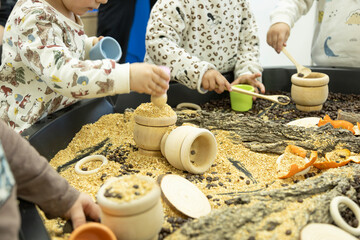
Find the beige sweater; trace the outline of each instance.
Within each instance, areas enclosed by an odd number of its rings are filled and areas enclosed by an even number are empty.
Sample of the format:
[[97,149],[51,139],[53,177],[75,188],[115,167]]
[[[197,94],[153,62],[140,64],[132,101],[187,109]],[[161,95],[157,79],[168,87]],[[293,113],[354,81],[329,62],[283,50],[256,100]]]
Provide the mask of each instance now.
[[[16,197],[35,203],[50,217],[61,216],[70,208],[79,196],[79,192],[69,185],[67,181],[63,178],[49,165],[47,160],[43,157],[23,138],[2,121],[0,121],[0,139],[3,150],[0,150],[0,240],[11,240],[18,239],[18,233],[20,225],[20,219]],[[13,185],[11,179],[14,179],[16,185]]]

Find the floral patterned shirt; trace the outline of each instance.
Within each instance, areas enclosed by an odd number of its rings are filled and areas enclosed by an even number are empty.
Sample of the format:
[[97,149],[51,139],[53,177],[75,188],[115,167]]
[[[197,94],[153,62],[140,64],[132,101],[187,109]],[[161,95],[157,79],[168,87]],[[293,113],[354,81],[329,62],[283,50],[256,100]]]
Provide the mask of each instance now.
[[94,98],[130,92],[129,73],[129,64],[118,64],[109,59],[92,61],[86,60],[91,47],[93,38],[86,37],[81,19],[77,17],[75,22],[61,14],[44,0],[19,0],[10,15],[5,28],[3,43],[2,65],[0,67],[0,117],[19,133],[29,127],[43,116],[65,107],[83,98]]
[[246,73],[256,73],[262,71],[259,61],[259,39],[257,35],[257,27],[254,16],[250,10],[249,4],[247,0],[235,0],[231,1],[213,0],[206,1],[198,0],[158,0],[156,4],[153,6],[147,28],[146,39],[146,52],[145,61],[161,65],[165,65],[171,68],[171,79],[179,82],[187,86],[192,89],[198,89],[199,92],[204,93],[201,84],[202,77],[207,70],[211,69],[215,69],[222,73],[230,72],[234,72],[235,78]]

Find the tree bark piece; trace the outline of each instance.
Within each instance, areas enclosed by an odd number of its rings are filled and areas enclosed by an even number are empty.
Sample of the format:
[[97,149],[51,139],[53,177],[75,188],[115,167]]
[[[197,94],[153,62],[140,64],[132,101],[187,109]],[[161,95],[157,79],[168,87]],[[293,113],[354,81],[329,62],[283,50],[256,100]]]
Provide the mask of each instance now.
[[291,144],[302,147],[308,150],[314,150],[321,154],[332,151],[337,147],[346,148],[353,152],[359,153],[360,149],[360,142],[359,137],[354,136],[350,131],[342,129],[335,129],[329,124],[316,128],[308,128],[297,126],[286,125],[271,121],[265,121],[256,117],[246,117],[241,114],[232,113],[196,111],[198,112],[189,118],[184,114],[178,113],[178,119],[177,126],[186,122],[195,124],[202,128],[206,128],[210,130],[223,130],[232,131],[237,134],[231,138],[234,143],[241,143],[253,151],[271,153],[282,154],[288,144]]
[[360,170],[360,165],[356,164],[350,164],[349,166],[333,169],[315,177],[307,179],[296,184],[286,187],[272,190],[242,194],[238,194],[238,196],[232,200],[232,204],[237,206],[215,210],[210,214],[195,221],[189,222],[184,225],[178,230],[166,239],[249,239],[254,236],[257,239],[299,239],[301,229],[306,225],[310,223],[333,223],[329,210],[331,200],[336,196],[344,195],[349,197],[358,202],[357,196]]
[[358,122],[360,122],[360,114],[355,113],[351,112],[347,112],[340,110],[338,110],[338,112],[337,119],[340,120],[345,120],[350,122],[355,125]]

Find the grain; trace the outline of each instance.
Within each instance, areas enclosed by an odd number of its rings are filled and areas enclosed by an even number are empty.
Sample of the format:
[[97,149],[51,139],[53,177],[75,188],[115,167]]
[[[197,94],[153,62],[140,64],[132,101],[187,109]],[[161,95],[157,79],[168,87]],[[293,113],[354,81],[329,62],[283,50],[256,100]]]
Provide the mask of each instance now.
[[157,118],[160,117],[167,117],[174,116],[175,114],[175,113],[169,105],[165,105],[160,107],[155,106],[153,103],[144,103],[135,109],[135,114],[140,116]]
[[111,183],[105,190],[104,196],[110,200],[117,203],[129,202],[140,198],[144,196],[150,192],[154,187],[155,183],[147,181],[143,179],[139,178],[134,175],[128,175],[130,176],[125,176],[120,179],[116,181]]
[[[179,170],[171,166],[164,157],[157,157],[141,155],[133,139],[134,112],[126,111],[122,114],[117,113],[102,116],[97,122],[83,126],[66,148],[58,152],[50,162],[51,166],[56,169],[77,158],[95,154],[101,154],[106,156],[109,162],[100,168],[98,172],[90,175],[78,175],[74,170],[75,163],[65,168],[61,168],[60,175],[67,179],[71,185],[77,189],[90,195],[94,199],[101,185],[109,178],[120,176],[130,176],[135,174],[144,175],[157,179],[165,174],[176,174],[185,178],[195,184],[207,197],[213,209],[232,206],[232,200],[240,193],[252,191],[259,191],[266,189],[281,188],[283,184],[294,184],[294,180],[302,181],[304,177],[300,176],[282,180],[277,178],[275,162],[279,155],[252,152],[241,144],[233,142],[236,132],[220,130],[212,130],[217,142],[217,155],[213,165],[203,174],[191,174],[185,171]],[[162,200],[166,220],[163,226],[162,235],[170,234],[184,223],[191,220],[168,205],[166,201]],[[70,233],[64,233],[63,228],[66,221],[62,219],[49,220],[45,218],[45,225],[50,234],[52,239],[68,239]],[[195,111],[185,110],[182,114],[194,115]],[[289,228],[282,230],[284,234]]]

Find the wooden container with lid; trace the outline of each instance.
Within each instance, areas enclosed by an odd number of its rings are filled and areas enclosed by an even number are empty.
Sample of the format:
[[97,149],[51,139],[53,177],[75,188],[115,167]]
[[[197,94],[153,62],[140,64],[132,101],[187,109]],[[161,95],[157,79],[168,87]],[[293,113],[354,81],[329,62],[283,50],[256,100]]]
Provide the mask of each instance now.
[[139,150],[142,154],[154,156],[161,156],[160,147],[161,140],[164,134],[165,134],[169,127],[174,126],[177,120],[177,116],[170,106],[166,104],[159,107],[155,105],[151,102],[152,103],[143,103],[135,110],[134,115],[134,119],[135,123],[133,132],[134,140],[138,146]]

